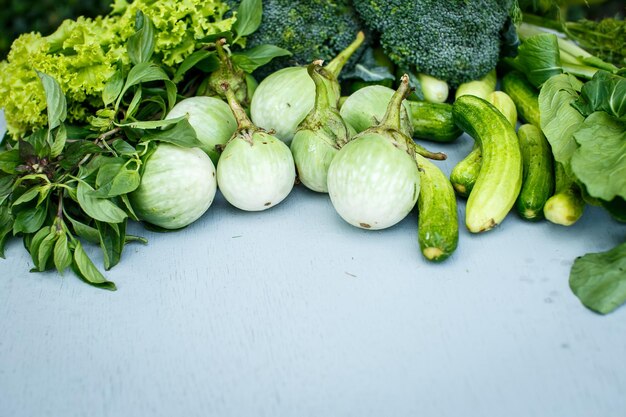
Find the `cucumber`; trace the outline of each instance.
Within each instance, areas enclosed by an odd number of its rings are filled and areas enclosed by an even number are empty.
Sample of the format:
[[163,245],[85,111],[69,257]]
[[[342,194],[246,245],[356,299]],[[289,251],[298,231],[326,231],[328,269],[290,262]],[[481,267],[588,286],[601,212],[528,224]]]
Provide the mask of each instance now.
[[474,95],[481,98],[486,99],[489,94],[496,90],[497,79],[496,70],[493,69],[480,79],[467,82],[459,85],[455,93],[455,99],[465,95]]
[[543,209],[545,218],[552,223],[567,226],[572,225],[578,221],[582,215],[586,204],[582,196],[582,192],[578,184],[569,177],[560,163],[555,162],[554,166],[555,184],[555,194],[548,199],[545,204]]
[[442,171],[435,165],[417,153],[416,158],[420,173],[420,191],[417,202],[418,208],[418,242],[423,255],[428,261],[440,262],[448,258],[457,248],[459,233],[456,198],[451,183]]
[[527,81],[524,75],[521,72],[513,71],[508,73],[502,78],[501,83],[502,90],[509,95],[515,104],[519,115],[524,122],[540,127],[540,116],[538,100],[539,93],[535,87]]
[[[452,169],[450,177],[450,180],[457,194],[463,197],[468,197],[473,188],[480,171],[480,166],[482,159],[481,149],[476,143],[471,152]],[[494,91],[487,95],[486,100],[499,110],[504,115],[511,125],[515,127],[517,123],[517,113],[515,105],[510,97],[505,93],[501,91]]]
[[473,188],[480,171],[482,156],[479,145],[475,144],[471,152],[463,159],[454,166],[450,175],[450,180],[456,192],[459,196],[467,198],[470,194]]
[[539,128],[531,124],[523,124],[518,130],[518,137],[522,154],[523,166],[523,171],[522,188],[516,202],[516,208],[520,216],[527,220],[535,221],[543,218],[543,210],[544,206],[554,191],[554,181],[553,158],[549,144],[542,132]]
[[458,138],[463,132],[455,125],[452,115],[452,105],[445,103],[432,103],[421,101],[414,101],[404,100],[410,114],[414,130],[413,137],[436,142],[451,142]]
[[514,128],[500,111],[484,99],[471,95],[464,95],[455,100],[453,107],[453,116],[456,124],[464,131],[474,138],[480,147],[482,155],[482,160],[480,172],[467,202],[465,223],[469,231],[473,233],[483,232],[491,229],[502,222],[515,203],[521,188],[522,176],[522,159],[518,139]]

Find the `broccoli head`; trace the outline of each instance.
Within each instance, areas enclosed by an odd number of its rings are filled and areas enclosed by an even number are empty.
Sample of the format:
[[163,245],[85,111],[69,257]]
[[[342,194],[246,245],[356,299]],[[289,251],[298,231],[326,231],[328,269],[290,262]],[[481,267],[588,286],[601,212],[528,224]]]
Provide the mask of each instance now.
[[417,0],[413,1],[397,0],[363,0],[354,2],[354,6],[366,25],[379,34],[381,45],[392,61],[401,67],[414,68],[418,71],[446,81],[454,88],[464,82],[480,78],[496,67],[500,50],[500,34],[508,19],[513,4],[513,0]]
[[[307,65],[317,59],[329,61],[350,44],[364,27],[352,5],[351,0],[264,0],[261,25],[253,34],[247,37],[247,47],[252,47],[263,44],[272,44],[291,51],[292,56],[276,58],[256,71],[255,76],[261,78],[283,67],[299,65]],[[346,68],[358,60],[359,50],[348,63]],[[240,0],[227,0],[235,10]]]

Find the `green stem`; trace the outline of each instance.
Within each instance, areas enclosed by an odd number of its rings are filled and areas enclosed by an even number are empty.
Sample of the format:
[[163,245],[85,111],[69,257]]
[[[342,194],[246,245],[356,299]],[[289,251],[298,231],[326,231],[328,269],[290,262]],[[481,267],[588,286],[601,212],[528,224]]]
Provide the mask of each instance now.
[[232,112],[235,117],[237,121],[239,131],[247,129],[251,129],[255,128],[254,124],[251,121],[243,108],[236,98],[235,94],[227,83],[223,83],[221,87],[225,95]]
[[409,83],[409,76],[405,73],[401,78],[399,87],[393,95],[389,103],[385,114],[380,122],[379,127],[390,128],[401,131],[401,119],[402,103],[406,97],[410,94],[411,90]]
[[565,63],[562,63],[562,67],[564,72],[568,73],[580,78],[588,79],[592,79],[594,75],[598,70],[598,68],[591,67],[586,65],[581,65]]
[[361,45],[365,38],[364,32],[360,31],[357,35],[354,41],[345,49],[338,54],[333,60],[329,62],[326,68],[329,71],[337,78],[342,69],[348,60],[353,54]]

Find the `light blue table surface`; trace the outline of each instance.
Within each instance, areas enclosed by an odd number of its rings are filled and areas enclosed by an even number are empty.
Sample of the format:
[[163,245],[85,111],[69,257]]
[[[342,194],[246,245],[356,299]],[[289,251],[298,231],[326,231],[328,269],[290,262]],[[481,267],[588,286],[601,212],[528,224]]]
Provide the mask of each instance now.
[[[9,241],[5,260],[0,260],[0,417],[43,416],[391,416],[626,417],[626,307],[604,317],[585,309],[568,288],[568,273],[574,258],[587,252],[609,249],[625,239],[626,227],[612,221],[604,212],[591,207],[574,227],[525,223],[512,213],[499,228],[477,237],[462,229],[457,253],[443,264],[428,264],[419,253],[416,237],[416,212],[391,229],[376,232],[357,229],[340,220],[326,196],[315,194],[298,186],[283,203],[263,213],[246,213],[230,207],[219,194],[209,211],[190,227],[177,233],[154,234],[133,223],[130,231],[149,238],[148,246],[128,245],[121,263],[106,275],[118,285],[117,293],[94,289],[70,274],[28,273],[33,264],[19,240]],[[447,172],[471,147],[471,140],[465,136],[453,145],[431,145],[450,154],[449,160],[439,165]],[[89,248],[99,266],[102,260],[96,248]],[[461,201],[459,211],[462,219],[465,205]]]

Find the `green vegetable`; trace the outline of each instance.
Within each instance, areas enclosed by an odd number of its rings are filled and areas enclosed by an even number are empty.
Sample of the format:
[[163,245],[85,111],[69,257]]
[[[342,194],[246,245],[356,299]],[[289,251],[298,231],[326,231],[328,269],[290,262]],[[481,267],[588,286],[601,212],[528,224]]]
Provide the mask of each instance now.
[[291,148],[300,181],[309,189],[319,192],[328,192],[327,185],[327,172],[333,158],[340,148],[350,140],[351,130],[341,117],[335,101],[329,101],[328,90],[333,88],[332,83],[334,76],[322,67],[322,61],[315,61],[306,68],[316,87],[315,105],[311,111],[297,129],[291,144]]
[[[261,81],[252,98],[250,109],[252,121],[255,125],[275,132],[275,136],[289,144],[298,126],[314,106],[315,98],[315,84],[307,72],[306,67],[285,67]],[[328,92],[334,96],[328,98],[337,103],[340,96],[340,87],[336,79],[346,62],[364,41],[364,35],[361,31],[352,43],[329,63],[325,68],[336,78],[333,82],[333,88]]]
[[517,109],[515,104],[511,98],[508,94],[502,91],[494,91],[487,96],[486,100],[499,110],[505,117],[514,128],[517,126]]
[[507,21],[513,5],[511,1],[484,0],[474,1],[453,1],[419,0],[410,2],[399,0],[370,0],[354,2],[354,6],[366,24],[373,30],[380,34],[380,42],[391,60],[401,67],[408,68],[416,67],[419,72],[430,75],[446,82],[453,88],[465,82],[481,78],[496,66],[500,52],[501,32]]
[[390,227],[405,218],[415,205],[420,191],[420,176],[417,164],[413,156],[415,152],[412,140],[401,132],[401,116],[402,102],[409,92],[408,76],[404,76],[400,85],[389,104],[388,109],[380,124],[358,134],[339,151],[331,163],[328,173],[328,190],[331,201],[335,209],[344,220],[357,227],[375,230]]
[[213,202],[217,186],[215,174],[215,168],[209,157],[200,148],[184,148],[164,143],[157,146],[155,150],[144,161],[143,171],[139,187],[129,195],[131,204],[139,219],[166,229],[178,229],[186,226],[195,221],[205,213]]
[[283,201],[292,190],[296,175],[293,157],[289,148],[286,144],[276,137],[255,126],[249,119],[245,111],[237,101],[233,91],[224,84],[224,89],[230,106],[238,125],[236,133],[227,143],[220,158],[217,168],[217,180],[220,190],[228,202],[239,209],[247,211],[259,211],[268,209]]
[[[348,97],[342,105],[340,111],[342,118],[358,133],[381,123],[383,118],[387,111],[390,102],[395,93],[393,89],[380,85],[371,85],[358,90]],[[400,129],[403,134],[409,137],[413,136],[413,127],[410,109],[408,101],[404,101],[400,113]]]
[[521,217],[527,220],[538,220],[543,218],[543,209],[546,202],[552,195],[554,187],[554,180],[553,157],[548,143],[545,137],[539,128],[530,124],[523,124],[518,130],[518,136],[522,155],[523,165],[523,173],[522,188],[516,202],[516,208]]
[[467,95],[458,98],[453,105],[453,112],[457,125],[474,138],[479,145],[482,153],[482,160],[480,172],[475,185],[469,196],[466,209],[466,225],[469,231],[473,233],[483,232],[491,229],[500,223],[505,217],[513,206],[521,188],[522,172],[522,160],[517,137],[514,128],[496,108],[486,101],[475,96]]
[[417,76],[421,89],[425,101],[432,103],[444,103],[448,99],[449,89],[447,82],[423,73],[419,73]]
[[574,180],[569,176],[561,163],[555,162],[555,194],[550,197],[546,202],[543,209],[545,218],[552,223],[566,226],[570,226],[577,222],[583,214],[585,206],[585,202],[582,197],[581,190]]
[[413,137],[436,142],[450,142],[455,140],[463,133],[456,125],[452,116],[452,105],[447,103],[431,103],[420,101],[405,100],[404,105],[408,109],[409,119],[411,120],[413,129]]
[[[252,48],[258,45],[270,44],[289,50],[293,55],[277,59],[255,72],[255,76],[262,79],[283,68],[304,65],[316,60],[330,61],[353,42],[355,34],[364,29],[363,25],[353,8],[351,0],[263,0],[263,6],[262,17],[259,28],[247,38],[246,48]],[[348,67],[352,69],[360,53],[356,52],[349,62]],[[227,0],[231,6],[239,4],[239,0]]]
[[468,94],[477,96],[486,100],[489,94],[495,91],[497,82],[497,77],[495,69],[490,71],[483,77],[479,79],[466,82],[458,86],[455,93],[455,98]]
[[228,105],[220,99],[214,97],[199,96],[184,99],[177,103],[168,114],[166,118],[172,119],[187,115],[190,125],[194,128],[197,138],[202,144],[201,149],[206,152],[211,159],[214,165],[217,165],[219,154],[217,147],[224,145],[233,135],[237,127],[237,123]]
[[[167,73],[193,53],[205,36],[229,30],[236,19],[223,17],[229,7],[223,2],[218,0],[181,2],[166,0],[137,0],[132,3],[121,2],[116,4],[116,13],[92,19],[80,17],[75,20],[67,20],[52,34],[45,37],[38,33],[27,33],[15,40],[6,61],[0,62],[0,108],[4,108],[8,131],[13,138],[20,138],[46,125],[46,98],[35,70],[45,73],[56,79],[67,98],[68,122],[87,124],[97,109],[104,107],[103,94],[108,81],[117,77],[118,72],[127,73],[131,64],[150,60],[160,63]],[[149,38],[150,57],[142,57],[133,42]],[[145,15],[146,19],[136,17],[140,10]]]
[[417,202],[419,215],[418,220],[418,242],[423,256],[430,261],[440,262],[448,258],[457,248],[459,233],[456,198],[452,186],[447,178],[438,167],[420,155],[415,155],[420,171],[420,192]]
[[540,127],[539,92],[526,79],[522,73],[516,71],[512,71],[504,75],[501,81],[502,91],[506,93],[512,100],[515,105],[517,112],[521,119],[527,123]]
[[608,251],[599,253],[591,253],[576,259],[570,272],[569,283],[570,287],[585,306],[601,314],[608,314],[626,302],[626,243],[623,243]]

